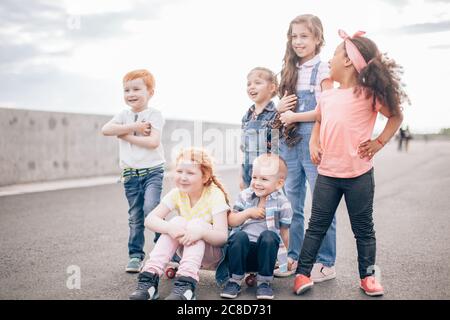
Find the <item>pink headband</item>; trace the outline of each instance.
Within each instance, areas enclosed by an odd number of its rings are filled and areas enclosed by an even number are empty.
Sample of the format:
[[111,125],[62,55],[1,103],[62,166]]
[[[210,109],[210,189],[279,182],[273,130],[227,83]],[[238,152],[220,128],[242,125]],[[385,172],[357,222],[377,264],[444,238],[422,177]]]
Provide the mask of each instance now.
[[360,73],[363,68],[367,66],[367,63],[356,46],[350,39],[352,39],[355,37],[360,37],[364,35],[366,33],[363,31],[358,31],[351,37],[349,37],[347,33],[344,31],[340,29],[338,32],[340,37],[344,39],[345,43],[345,47],[347,54],[349,58],[352,62],[354,66],[358,73]]

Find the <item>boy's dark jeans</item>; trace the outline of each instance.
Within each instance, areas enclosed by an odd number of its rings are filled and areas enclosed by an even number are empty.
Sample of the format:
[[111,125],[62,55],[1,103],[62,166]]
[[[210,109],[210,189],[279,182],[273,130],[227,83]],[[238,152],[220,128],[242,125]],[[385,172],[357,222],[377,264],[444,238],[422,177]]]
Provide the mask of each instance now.
[[229,266],[229,271],[230,275],[244,276],[246,272],[253,272],[257,271],[259,276],[268,277],[272,277],[279,247],[280,239],[276,233],[272,231],[267,230],[261,233],[256,243],[254,242],[250,242],[248,235],[243,231],[238,231],[229,237],[227,251]]
[[160,198],[164,173],[164,169],[162,168],[157,168],[142,176],[138,176],[134,175],[126,178],[124,182],[125,194],[129,204],[129,225],[130,231],[128,244],[129,256],[131,258],[139,257],[142,261],[145,257],[144,248],[144,229],[145,231],[144,222],[146,217],[160,202]]
[[360,176],[353,178],[336,178],[318,175],[313,195],[312,212],[308,228],[306,232],[296,272],[305,275],[309,277],[321,243],[333,219],[334,214],[343,195],[344,196],[353,232],[357,243],[359,274],[361,279],[373,274],[374,270],[376,250],[376,243],[374,227],[372,216],[373,211],[374,183],[374,174],[373,169]]

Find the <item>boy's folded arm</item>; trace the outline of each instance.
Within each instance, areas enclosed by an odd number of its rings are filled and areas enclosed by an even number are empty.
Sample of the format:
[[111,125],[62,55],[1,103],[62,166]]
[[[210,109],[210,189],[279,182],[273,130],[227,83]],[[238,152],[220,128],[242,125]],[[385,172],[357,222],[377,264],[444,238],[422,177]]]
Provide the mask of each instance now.
[[107,122],[102,128],[102,134],[106,136],[118,136],[123,135],[130,134],[134,132],[134,123],[130,124],[119,124],[112,121]]
[[247,210],[238,211],[233,209],[228,215],[228,225],[232,227],[236,227],[241,225],[243,223],[248,219],[249,219],[249,211]]
[[128,135],[118,137],[128,142],[141,147],[149,149],[153,149],[157,148],[160,144],[160,135],[158,131],[153,128],[152,127],[151,134],[148,136],[136,136],[128,134]]

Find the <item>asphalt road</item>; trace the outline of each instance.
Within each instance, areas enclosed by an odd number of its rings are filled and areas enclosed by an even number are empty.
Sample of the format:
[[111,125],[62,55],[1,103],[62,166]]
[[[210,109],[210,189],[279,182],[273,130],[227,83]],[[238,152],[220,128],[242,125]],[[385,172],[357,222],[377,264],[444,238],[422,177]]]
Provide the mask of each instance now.
[[[136,286],[136,275],[124,273],[124,268],[127,261],[127,205],[121,184],[100,186],[0,197],[0,299],[126,299]],[[394,143],[389,145],[377,157],[375,166],[376,186],[374,219],[377,238],[377,260],[386,294],[380,299],[450,299],[450,142],[412,142],[409,153],[398,153]],[[293,278],[274,280],[275,299],[368,299],[359,289],[356,259],[356,247],[344,203],[338,209],[337,278],[315,286],[310,292],[300,297],[295,296],[291,291]],[[201,271],[201,279],[197,291],[198,299],[219,299],[220,289],[215,285],[213,272]],[[220,174],[233,197],[237,192],[237,170],[229,170]],[[160,283],[160,294],[163,298],[170,293],[172,280],[162,279]],[[244,286],[239,299],[254,299],[255,289]],[[152,233],[148,232],[146,246],[147,250],[151,248]],[[309,217],[311,200],[307,198],[306,212]]]

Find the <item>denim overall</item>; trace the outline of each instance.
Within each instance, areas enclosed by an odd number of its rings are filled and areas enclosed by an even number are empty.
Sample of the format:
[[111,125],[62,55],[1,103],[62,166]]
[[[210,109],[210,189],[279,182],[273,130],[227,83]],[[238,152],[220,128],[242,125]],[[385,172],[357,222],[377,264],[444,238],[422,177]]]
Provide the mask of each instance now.
[[[288,173],[285,185],[285,191],[293,210],[293,216],[290,228],[290,237],[288,253],[288,257],[292,258],[294,261],[298,261],[304,238],[305,231],[304,222],[304,206],[307,188],[306,181],[308,181],[312,194],[314,190],[316,179],[318,174],[316,166],[311,162],[309,148],[309,143],[314,122],[302,122],[297,124],[296,133],[301,139],[297,144],[290,148],[287,145],[284,138],[280,139],[280,154],[287,163]],[[334,266],[336,257],[336,217],[335,217],[322,243],[317,259],[317,261],[328,267]],[[298,101],[295,112],[305,112],[315,110],[317,103],[315,95],[315,89],[320,61],[313,68],[310,80],[310,90],[297,90]]]
[[242,120],[242,126],[241,147],[244,154],[242,169],[243,180],[245,184],[245,188],[249,187],[251,180],[253,160],[260,155],[270,151],[271,133],[271,124],[276,115],[276,110],[273,102],[270,101],[263,111],[255,119],[251,119],[250,109]]

